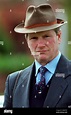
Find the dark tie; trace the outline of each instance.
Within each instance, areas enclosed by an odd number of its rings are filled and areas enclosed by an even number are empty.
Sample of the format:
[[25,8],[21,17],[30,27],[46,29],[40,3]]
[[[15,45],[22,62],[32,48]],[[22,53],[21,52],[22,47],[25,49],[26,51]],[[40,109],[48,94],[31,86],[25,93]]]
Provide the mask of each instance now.
[[36,87],[38,92],[41,93],[42,93],[45,87],[45,77],[44,77],[47,70],[48,69],[43,66],[42,66],[39,68],[40,76],[41,74],[40,78],[41,76],[39,83],[38,81],[37,87]]

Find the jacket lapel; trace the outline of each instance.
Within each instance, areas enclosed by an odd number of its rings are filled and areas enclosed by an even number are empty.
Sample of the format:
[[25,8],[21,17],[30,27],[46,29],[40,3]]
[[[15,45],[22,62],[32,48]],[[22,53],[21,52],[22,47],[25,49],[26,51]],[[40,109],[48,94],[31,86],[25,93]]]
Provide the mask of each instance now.
[[51,83],[47,96],[44,104],[44,107],[56,107],[56,106],[58,102],[61,98],[61,97],[65,90],[67,86],[67,84],[65,80],[64,81],[63,76],[58,77],[58,78],[54,75],[52,80]]
[[57,104],[60,100],[63,94],[67,87],[67,82],[65,80],[66,76],[67,78],[68,72],[68,63],[66,59],[65,60],[64,56],[61,56],[60,60],[57,66],[57,68],[54,75],[53,75],[51,83],[49,90],[47,94],[47,96],[44,103],[44,107],[56,107]]
[[[33,65],[35,64],[33,64],[24,71],[22,71],[21,76],[18,82],[18,84],[15,90],[14,95],[14,106],[23,107],[29,107],[29,92],[30,88],[29,90],[30,86],[30,80],[32,75]],[[19,92],[19,96],[18,94]],[[16,97],[17,97],[17,98],[16,99]],[[17,102],[17,103],[16,104],[16,102]]]

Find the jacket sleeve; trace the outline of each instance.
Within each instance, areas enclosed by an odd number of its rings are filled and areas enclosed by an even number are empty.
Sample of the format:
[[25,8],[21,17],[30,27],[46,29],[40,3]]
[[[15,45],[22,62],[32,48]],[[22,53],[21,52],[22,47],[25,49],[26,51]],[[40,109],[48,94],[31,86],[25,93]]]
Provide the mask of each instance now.
[[13,90],[16,79],[16,78],[18,75],[19,71],[15,72],[7,76],[7,78],[5,84],[4,97],[3,109],[4,108],[12,108],[12,104],[13,94]]

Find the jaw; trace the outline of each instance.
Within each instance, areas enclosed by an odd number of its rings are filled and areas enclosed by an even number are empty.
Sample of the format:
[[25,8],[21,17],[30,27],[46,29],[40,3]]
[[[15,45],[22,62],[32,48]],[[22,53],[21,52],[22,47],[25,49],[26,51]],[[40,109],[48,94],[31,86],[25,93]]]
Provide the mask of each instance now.
[[43,53],[35,57],[35,58],[40,64],[44,66],[45,65],[55,58],[58,54],[58,53],[55,55],[50,55],[47,53],[48,54]]
[[49,62],[49,58],[48,55],[41,54],[35,57],[35,59],[42,65],[44,65],[48,63]]

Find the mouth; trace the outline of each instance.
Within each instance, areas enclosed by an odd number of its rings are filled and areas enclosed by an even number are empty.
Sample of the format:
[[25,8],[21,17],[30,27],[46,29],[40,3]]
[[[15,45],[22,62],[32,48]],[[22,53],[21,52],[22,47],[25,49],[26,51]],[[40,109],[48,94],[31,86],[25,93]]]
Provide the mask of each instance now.
[[46,51],[40,51],[36,52],[36,55],[41,55],[46,54]]
[[41,50],[36,52],[41,53],[45,53],[50,50]]

